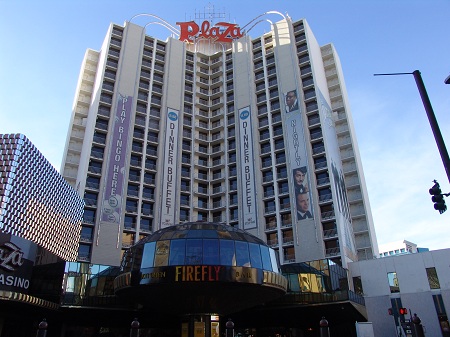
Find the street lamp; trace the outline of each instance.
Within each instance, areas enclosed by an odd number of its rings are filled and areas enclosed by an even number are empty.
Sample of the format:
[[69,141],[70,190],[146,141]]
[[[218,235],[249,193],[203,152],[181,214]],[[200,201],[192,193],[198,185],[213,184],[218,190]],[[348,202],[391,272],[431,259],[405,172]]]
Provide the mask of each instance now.
[[[415,70],[414,72],[410,73],[398,73],[378,74],[374,74],[374,76],[404,75],[413,75],[425,108],[429,122],[437,144],[449,182],[450,182],[450,158],[448,153],[441,133],[430,101],[423,81],[419,70]],[[450,75],[445,81],[446,85],[450,83]]]

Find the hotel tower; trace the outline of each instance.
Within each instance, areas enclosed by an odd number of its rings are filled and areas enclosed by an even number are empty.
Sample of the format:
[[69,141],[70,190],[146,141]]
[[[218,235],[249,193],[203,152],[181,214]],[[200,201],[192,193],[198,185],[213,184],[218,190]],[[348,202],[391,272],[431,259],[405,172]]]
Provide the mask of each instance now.
[[[210,221],[238,227],[261,239],[277,252],[281,265],[328,258],[345,268],[348,262],[373,258],[378,255],[376,237],[354,128],[339,58],[332,44],[320,46],[306,20],[295,21],[280,13],[268,12],[274,22],[257,18],[245,26],[220,22],[203,21],[179,22],[173,25],[161,20],[171,36],[163,41],[152,36],[152,25],[136,25],[136,17],[120,25],[111,23],[100,50],[87,50],[81,67],[62,165],[61,173],[86,201],[77,261],[118,267],[125,250],[149,234],[172,225],[190,221]],[[255,25],[266,25],[266,34],[256,37],[250,36]]]

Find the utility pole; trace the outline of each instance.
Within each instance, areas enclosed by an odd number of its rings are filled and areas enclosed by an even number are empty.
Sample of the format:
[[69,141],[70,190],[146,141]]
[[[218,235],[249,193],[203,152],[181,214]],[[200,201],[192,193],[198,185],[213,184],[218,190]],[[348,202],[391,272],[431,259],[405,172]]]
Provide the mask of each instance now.
[[416,70],[411,73],[398,73],[378,74],[374,74],[374,76],[404,75],[413,75],[415,79],[423,104],[425,108],[430,125],[443,163],[449,181],[450,183],[450,158],[447,150],[437,121],[430,101],[423,81],[419,70]]

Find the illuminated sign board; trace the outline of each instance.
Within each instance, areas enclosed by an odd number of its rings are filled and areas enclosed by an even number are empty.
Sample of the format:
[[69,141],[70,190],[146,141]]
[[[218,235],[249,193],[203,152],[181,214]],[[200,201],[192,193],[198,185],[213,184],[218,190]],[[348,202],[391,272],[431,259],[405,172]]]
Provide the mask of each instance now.
[[34,243],[25,239],[7,234],[0,233],[0,290],[13,291],[21,293],[27,293],[30,285],[30,280],[35,257],[36,255],[37,245]]
[[194,43],[196,39],[210,39],[216,42],[224,42],[229,43],[236,39],[241,38],[244,34],[240,32],[240,27],[236,24],[221,22],[216,23],[215,25],[211,27],[211,23],[208,21],[203,21],[200,28],[193,20],[188,22],[177,22],[176,24],[180,26],[180,35],[179,40],[190,43]]
[[238,267],[209,265],[185,265],[181,266],[158,267],[142,269],[140,276],[140,285],[159,283],[197,282],[235,282],[261,284],[263,281],[263,271],[259,269],[247,267]]

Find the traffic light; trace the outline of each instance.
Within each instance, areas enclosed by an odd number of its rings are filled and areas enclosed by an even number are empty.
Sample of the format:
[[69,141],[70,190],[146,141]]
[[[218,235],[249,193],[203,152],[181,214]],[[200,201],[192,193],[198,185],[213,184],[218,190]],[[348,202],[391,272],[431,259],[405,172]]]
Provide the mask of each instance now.
[[406,315],[407,313],[407,309],[405,308],[399,308],[399,313],[402,315]]
[[435,180],[434,179],[434,183],[435,183],[433,187],[429,189],[429,192],[432,197],[431,199],[434,203],[434,208],[440,212],[440,214],[444,213],[447,209],[447,207],[445,203],[444,196],[446,194],[442,194],[439,183]]

